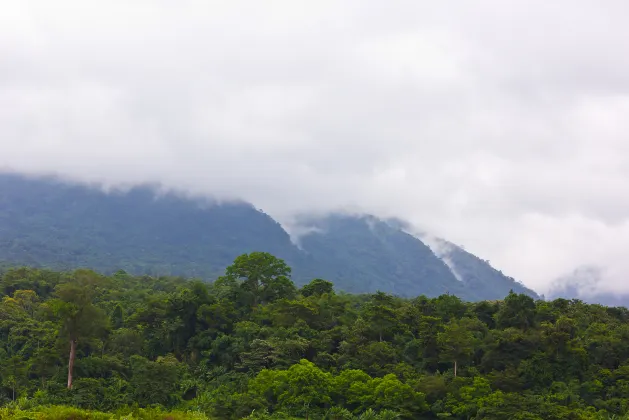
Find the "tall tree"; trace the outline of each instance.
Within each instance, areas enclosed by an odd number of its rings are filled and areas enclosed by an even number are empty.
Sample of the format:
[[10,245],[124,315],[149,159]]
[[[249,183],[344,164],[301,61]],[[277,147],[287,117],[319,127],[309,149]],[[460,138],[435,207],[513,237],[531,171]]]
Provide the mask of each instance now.
[[55,290],[56,299],[52,300],[50,304],[54,314],[60,319],[61,323],[60,333],[69,343],[68,377],[67,388],[71,390],[73,382],[73,374],[78,340],[99,335],[106,329],[108,320],[103,310],[95,305],[93,301],[101,277],[90,270],[76,270],[67,282],[59,284]]
[[266,252],[253,252],[249,254],[244,254],[236,258],[233,263],[226,270],[226,277],[230,280],[241,281],[240,286],[246,291],[249,296],[250,303],[255,307],[260,303],[270,302],[275,300],[294,296],[296,292],[294,285],[290,279],[291,269],[284,261]]
[[438,333],[437,339],[440,349],[440,353],[442,361],[452,362],[454,365],[454,375],[456,378],[458,363],[466,361],[473,355],[475,346],[478,344],[478,340],[474,333],[473,326],[480,321],[476,319],[464,318],[456,321],[454,320],[447,324],[442,332]]
[[388,337],[388,338],[392,337],[398,324],[397,314],[393,306],[394,304],[394,297],[381,291],[379,291],[371,296],[371,300],[364,306],[364,318],[368,321],[371,328],[376,334],[379,341],[383,341],[383,338]]

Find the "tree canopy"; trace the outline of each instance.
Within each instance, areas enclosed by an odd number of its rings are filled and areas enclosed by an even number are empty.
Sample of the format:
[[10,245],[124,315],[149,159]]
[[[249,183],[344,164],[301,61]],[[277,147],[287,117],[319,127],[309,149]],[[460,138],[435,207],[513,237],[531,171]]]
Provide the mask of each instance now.
[[292,419],[618,419],[629,414],[629,309],[586,304],[578,300],[536,301],[525,295],[512,293],[502,301],[466,302],[452,295],[406,299],[380,292],[368,295],[351,295],[335,291],[331,282],[316,278],[298,290],[291,281],[289,265],[268,253],[254,252],[239,256],[213,284],[179,277],[132,276],[121,270],[107,277],[88,270],[61,272],[22,267],[8,270],[0,275],[0,391],[0,418],[118,418],[133,412],[133,418]]

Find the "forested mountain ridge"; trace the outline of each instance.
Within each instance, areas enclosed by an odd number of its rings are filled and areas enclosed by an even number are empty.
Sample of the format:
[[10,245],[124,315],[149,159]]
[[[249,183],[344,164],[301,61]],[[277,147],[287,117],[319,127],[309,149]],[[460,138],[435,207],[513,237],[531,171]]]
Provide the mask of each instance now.
[[[388,294],[352,295],[336,293],[331,283],[317,278],[297,290],[290,278],[290,267],[270,254],[257,252],[237,257],[214,284],[174,277],[133,276],[121,271],[108,278],[89,270],[62,272],[26,268],[12,269],[0,275],[0,404],[0,417],[10,419],[114,419],[120,415],[90,414],[76,410],[85,409],[134,414],[132,418],[155,419],[396,419],[590,420],[627,418],[629,373],[629,310],[567,300],[543,301],[512,292],[502,301],[467,303],[452,295],[403,299]],[[164,414],[173,409],[189,414]]]
[[281,256],[292,263],[292,244],[288,235],[276,221],[247,203],[237,202],[215,203],[209,200],[185,198],[171,193],[161,194],[157,189],[147,186],[137,187],[127,191],[106,193],[98,189],[49,179],[35,179],[12,175],[2,175],[0,181],[0,257],[5,262],[61,268],[87,267],[109,273],[121,268],[133,273],[170,275],[175,274],[213,279],[239,254],[261,249]]
[[320,219],[303,218],[302,222],[316,229],[295,239],[268,215],[243,202],[216,202],[163,192],[150,187],[137,187],[125,192],[106,192],[85,185],[71,184],[48,178],[30,178],[14,174],[0,174],[0,263],[7,265],[25,265],[65,269],[88,267],[108,274],[122,268],[132,274],[179,275],[213,280],[241,253],[264,251],[280,257],[293,266],[293,279],[299,285],[317,276],[334,281],[338,289],[354,293],[372,293],[379,290],[405,296],[455,294],[467,300],[501,299],[511,290],[537,297],[535,293],[455,246],[450,256],[457,272],[464,273],[461,279],[419,238],[390,223],[367,216],[331,215]]
[[[447,265],[434,254],[430,248],[416,238],[400,230],[393,228],[386,223],[372,216],[351,216],[334,214],[323,218],[303,220],[310,229],[308,234],[302,235],[299,239],[300,248],[311,258],[311,278],[317,276],[332,280],[342,289],[352,293],[373,292],[379,290],[407,296],[421,294],[436,296],[448,292],[468,298],[464,284],[456,279]],[[346,264],[355,260],[357,264]],[[351,281],[359,278],[358,282]]]

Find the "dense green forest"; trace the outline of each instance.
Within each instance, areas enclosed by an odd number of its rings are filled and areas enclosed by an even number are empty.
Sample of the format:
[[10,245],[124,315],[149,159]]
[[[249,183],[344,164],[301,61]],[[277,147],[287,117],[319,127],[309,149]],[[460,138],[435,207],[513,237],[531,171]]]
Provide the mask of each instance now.
[[331,283],[318,278],[298,289],[290,279],[291,270],[284,261],[267,253],[255,252],[239,256],[213,284],[176,277],[132,276],[122,271],[106,277],[89,270],[62,272],[28,268],[5,269],[0,279],[0,400],[0,419],[112,419],[116,418],[195,419],[439,419],[619,419],[629,411],[629,311],[571,300],[537,301],[527,295],[511,293],[504,300],[467,303],[452,295],[406,299],[383,293],[352,295],[335,292]]

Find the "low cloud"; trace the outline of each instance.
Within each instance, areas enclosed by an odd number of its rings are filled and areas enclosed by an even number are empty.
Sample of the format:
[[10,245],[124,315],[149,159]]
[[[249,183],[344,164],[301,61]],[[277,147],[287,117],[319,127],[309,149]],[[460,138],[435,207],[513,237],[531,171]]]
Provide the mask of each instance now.
[[420,229],[459,244],[529,286],[544,293],[553,280],[582,266],[604,267],[600,288],[625,291],[629,266],[622,254],[629,244],[629,197],[625,192],[629,177],[629,61],[628,2],[610,0],[603,2],[486,1],[453,5],[424,1],[401,1],[394,4],[366,1],[276,2],[118,1],[95,3],[43,0],[17,2],[4,6],[0,21],[0,165],[25,173],[60,173],[70,178],[111,184],[154,182],[200,194],[244,198],[286,223],[296,214],[348,210],[406,219]]

